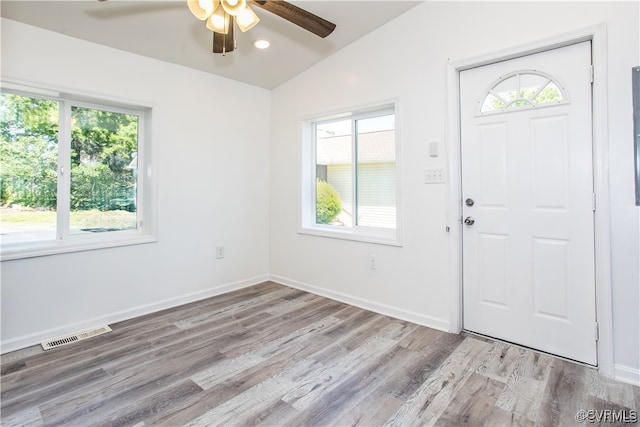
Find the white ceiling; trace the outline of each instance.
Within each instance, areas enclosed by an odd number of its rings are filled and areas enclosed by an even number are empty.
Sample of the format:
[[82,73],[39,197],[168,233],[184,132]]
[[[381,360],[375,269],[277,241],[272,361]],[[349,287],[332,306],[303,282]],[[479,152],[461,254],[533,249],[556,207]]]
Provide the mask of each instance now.
[[[279,17],[257,7],[253,7],[260,18],[260,24],[245,33],[237,32],[237,50],[224,56],[212,53],[212,33],[205,28],[203,22],[196,19],[187,8],[186,0],[145,1],[111,0],[104,2],[92,0],[56,1],[2,0],[0,4],[1,15],[7,18],[104,45],[200,70],[269,89],[274,88],[340,49],[424,1],[388,0],[323,1],[307,0],[290,2],[336,24],[336,28],[332,34],[323,39]],[[251,44],[258,38],[271,40],[271,47],[264,51],[256,50]]]

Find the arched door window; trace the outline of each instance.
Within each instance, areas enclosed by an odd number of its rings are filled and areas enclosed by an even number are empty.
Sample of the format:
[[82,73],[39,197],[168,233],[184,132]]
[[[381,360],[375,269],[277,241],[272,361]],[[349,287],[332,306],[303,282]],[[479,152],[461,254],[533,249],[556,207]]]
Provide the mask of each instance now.
[[482,98],[478,103],[479,109],[478,114],[482,115],[490,113],[497,113],[515,110],[529,109],[546,106],[568,103],[568,96],[565,89],[557,80],[545,73],[531,70],[532,71],[518,71],[499,77],[484,93]]

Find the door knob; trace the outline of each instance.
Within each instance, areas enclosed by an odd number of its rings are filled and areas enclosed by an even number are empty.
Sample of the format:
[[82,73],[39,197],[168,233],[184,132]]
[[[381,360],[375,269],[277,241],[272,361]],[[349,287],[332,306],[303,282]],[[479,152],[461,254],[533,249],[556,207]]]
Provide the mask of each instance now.
[[473,218],[469,216],[464,219],[464,223],[469,226],[474,224],[475,222],[474,218]]

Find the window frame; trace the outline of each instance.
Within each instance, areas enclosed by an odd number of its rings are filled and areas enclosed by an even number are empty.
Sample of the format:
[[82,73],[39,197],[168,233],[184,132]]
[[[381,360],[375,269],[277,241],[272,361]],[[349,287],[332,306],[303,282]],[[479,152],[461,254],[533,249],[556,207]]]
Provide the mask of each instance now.
[[[555,77],[539,70],[524,69],[511,72],[501,76],[491,83],[483,93],[476,105],[476,109],[475,113],[478,117],[487,115],[500,114],[537,109],[545,108],[568,104],[571,102],[568,91],[562,82]],[[519,98],[509,101],[505,100],[493,90],[502,83],[516,77],[518,84],[522,75],[532,75],[546,79],[548,81],[531,98]],[[545,103],[536,103],[532,102],[550,83],[554,84],[562,95],[562,99],[558,101]],[[503,101],[507,101],[504,108],[486,111],[482,111],[485,101],[490,94]],[[512,105],[519,101],[529,102],[530,105],[523,107],[513,107]]]
[[[2,81],[2,92],[32,98],[44,99],[57,102],[59,106],[59,115],[57,177],[56,236],[52,239],[7,243],[0,240],[0,260],[4,261],[75,252],[149,243],[157,241],[157,220],[154,214],[156,201],[156,190],[152,179],[155,162],[153,154],[151,135],[152,108],[136,102],[112,100],[43,88],[27,84]],[[138,168],[136,194],[136,229],[110,231],[97,233],[86,233],[74,234],[70,232],[71,162],[71,113],[73,106],[138,116],[138,141],[137,154]]]
[[[299,234],[394,246],[402,246],[402,230],[401,155],[399,108],[397,100],[393,100],[307,117],[301,119],[301,151],[299,229]],[[351,119],[352,135],[355,128],[355,120],[395,114],[395,192],[396,228],[381,228],[357,225],[345,227],[316,223],[316,170],[317,162],[316,125],[344,120]],[[357,162],[355,138],[352,137],[351,148],[353,154],[352,159],[352,181],[354,198],[357,198]]]

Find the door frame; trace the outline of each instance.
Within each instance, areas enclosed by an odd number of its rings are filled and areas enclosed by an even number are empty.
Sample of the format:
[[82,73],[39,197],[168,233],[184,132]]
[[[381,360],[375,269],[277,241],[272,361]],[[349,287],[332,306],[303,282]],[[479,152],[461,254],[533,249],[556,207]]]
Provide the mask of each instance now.
[[556,36],[466,59],[451,61],[447,64],[447,117],[446,144],[448,152],[447,216],[450,239],[450,272],[451,282],[449,332],[461,333],[463,312],[462,293],[462,220],[461,167],[460,72],[477,67],[546,51],[585,41],[591,41],[592,57],[595,78],[592,87],[593,167],[594,190],[597,198],[597,207],[594,220],[596,317],[599,329],[597,345],[598,369],[601,374],[610,377],[614,376],[611,273],[610,242],[609,163],[607,75],[606,24],[599,24]]

